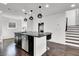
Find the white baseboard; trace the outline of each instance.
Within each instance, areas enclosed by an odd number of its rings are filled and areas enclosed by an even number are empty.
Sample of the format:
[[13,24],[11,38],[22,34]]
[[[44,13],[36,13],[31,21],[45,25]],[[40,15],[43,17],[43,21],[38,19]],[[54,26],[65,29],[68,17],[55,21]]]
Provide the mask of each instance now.
[[65,41],[64,43],[52,41],[53,40],[49,40],[49,42],[55,42],[56,43],[65,45]]
[[16,38],[5,38],[7,39],[2,39],[5,40],[14,39]]

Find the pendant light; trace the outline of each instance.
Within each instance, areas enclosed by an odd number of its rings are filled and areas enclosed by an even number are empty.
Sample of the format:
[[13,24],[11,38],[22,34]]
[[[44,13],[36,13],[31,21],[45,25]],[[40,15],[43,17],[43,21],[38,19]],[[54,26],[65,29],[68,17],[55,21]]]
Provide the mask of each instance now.
[[[42,16],[41,9],[37,16],[40,20],[41,19],[43,15]],[[43,6],[39,6],[39,9],[43,8],[41,7]]]
[[24,13],[25,15],[24,21],[26,22],[27,20],[26,15],[28,14],[26,12]]
[[30,10],[31,17],[30,15],[29,20],[33,20],[33,18],[32,14],[33,10]]

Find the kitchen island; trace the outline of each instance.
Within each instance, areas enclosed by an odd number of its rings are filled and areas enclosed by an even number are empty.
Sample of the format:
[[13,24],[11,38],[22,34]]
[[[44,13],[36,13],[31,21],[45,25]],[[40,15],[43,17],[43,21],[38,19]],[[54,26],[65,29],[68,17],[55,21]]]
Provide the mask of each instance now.
[[50,39],[51,39],[51,34],[53,33],[47,32],[43,32],[41,33],[29,31],[27,32],[16,32],[15,35],[15,40],[16,46],[20,47],[21,48],[30,54],[30,55],[35,56],[40,56],[46,52],[46,47],[47,45],[46,41]]

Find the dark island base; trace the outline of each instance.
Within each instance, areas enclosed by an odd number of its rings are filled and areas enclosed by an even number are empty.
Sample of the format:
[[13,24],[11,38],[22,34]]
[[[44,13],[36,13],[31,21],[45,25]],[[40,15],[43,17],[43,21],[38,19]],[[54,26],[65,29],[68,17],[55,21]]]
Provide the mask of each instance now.
[[[28,45],[28,50],[29,52],[28,53],[32,56],[34,55],[34,37],[30,36],[28,36],[29,40],[28,41],[29,47]],[[28,51],[26,51],[23,49],[22,48],[22,43],[20,39],[18,42],[18,44],[16,44],[16,48],[17,47],[23,50],[26,52]]]
[[[47,32],[48,33],[41,33],[41,34],[33,32],[27,32],[29,33],[25,32],[27,33],[22,32],[24,33],[20,32],[19,33],[15,33],[15,40],[16,46],[19,46],[17,47],[22,48],[22,39],[23,41],[22,36],[26,35],[24,36],[26,37],[27,35],[28,39],[26,38],[28,41],[28,51],[25,52],[27,52],[32,56],[34,56],[34,37],[40,37],[38,38],[45,36],[46,36],[47,41],[48,40],[51,39],[51,33]],[[17,38],[16,39],[16,37],[17,37]]]

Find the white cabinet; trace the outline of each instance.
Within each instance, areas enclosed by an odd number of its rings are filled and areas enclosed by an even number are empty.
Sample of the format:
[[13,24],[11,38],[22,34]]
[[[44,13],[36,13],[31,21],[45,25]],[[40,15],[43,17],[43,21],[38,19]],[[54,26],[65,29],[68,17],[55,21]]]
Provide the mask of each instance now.
[[22,49],[23,49],[28,52],[28,36],[24,35],[22,37]]
[[46,36],[42,36],[44,37],[34,37],[34,56],[39,56],[43,55],[46,51]]

